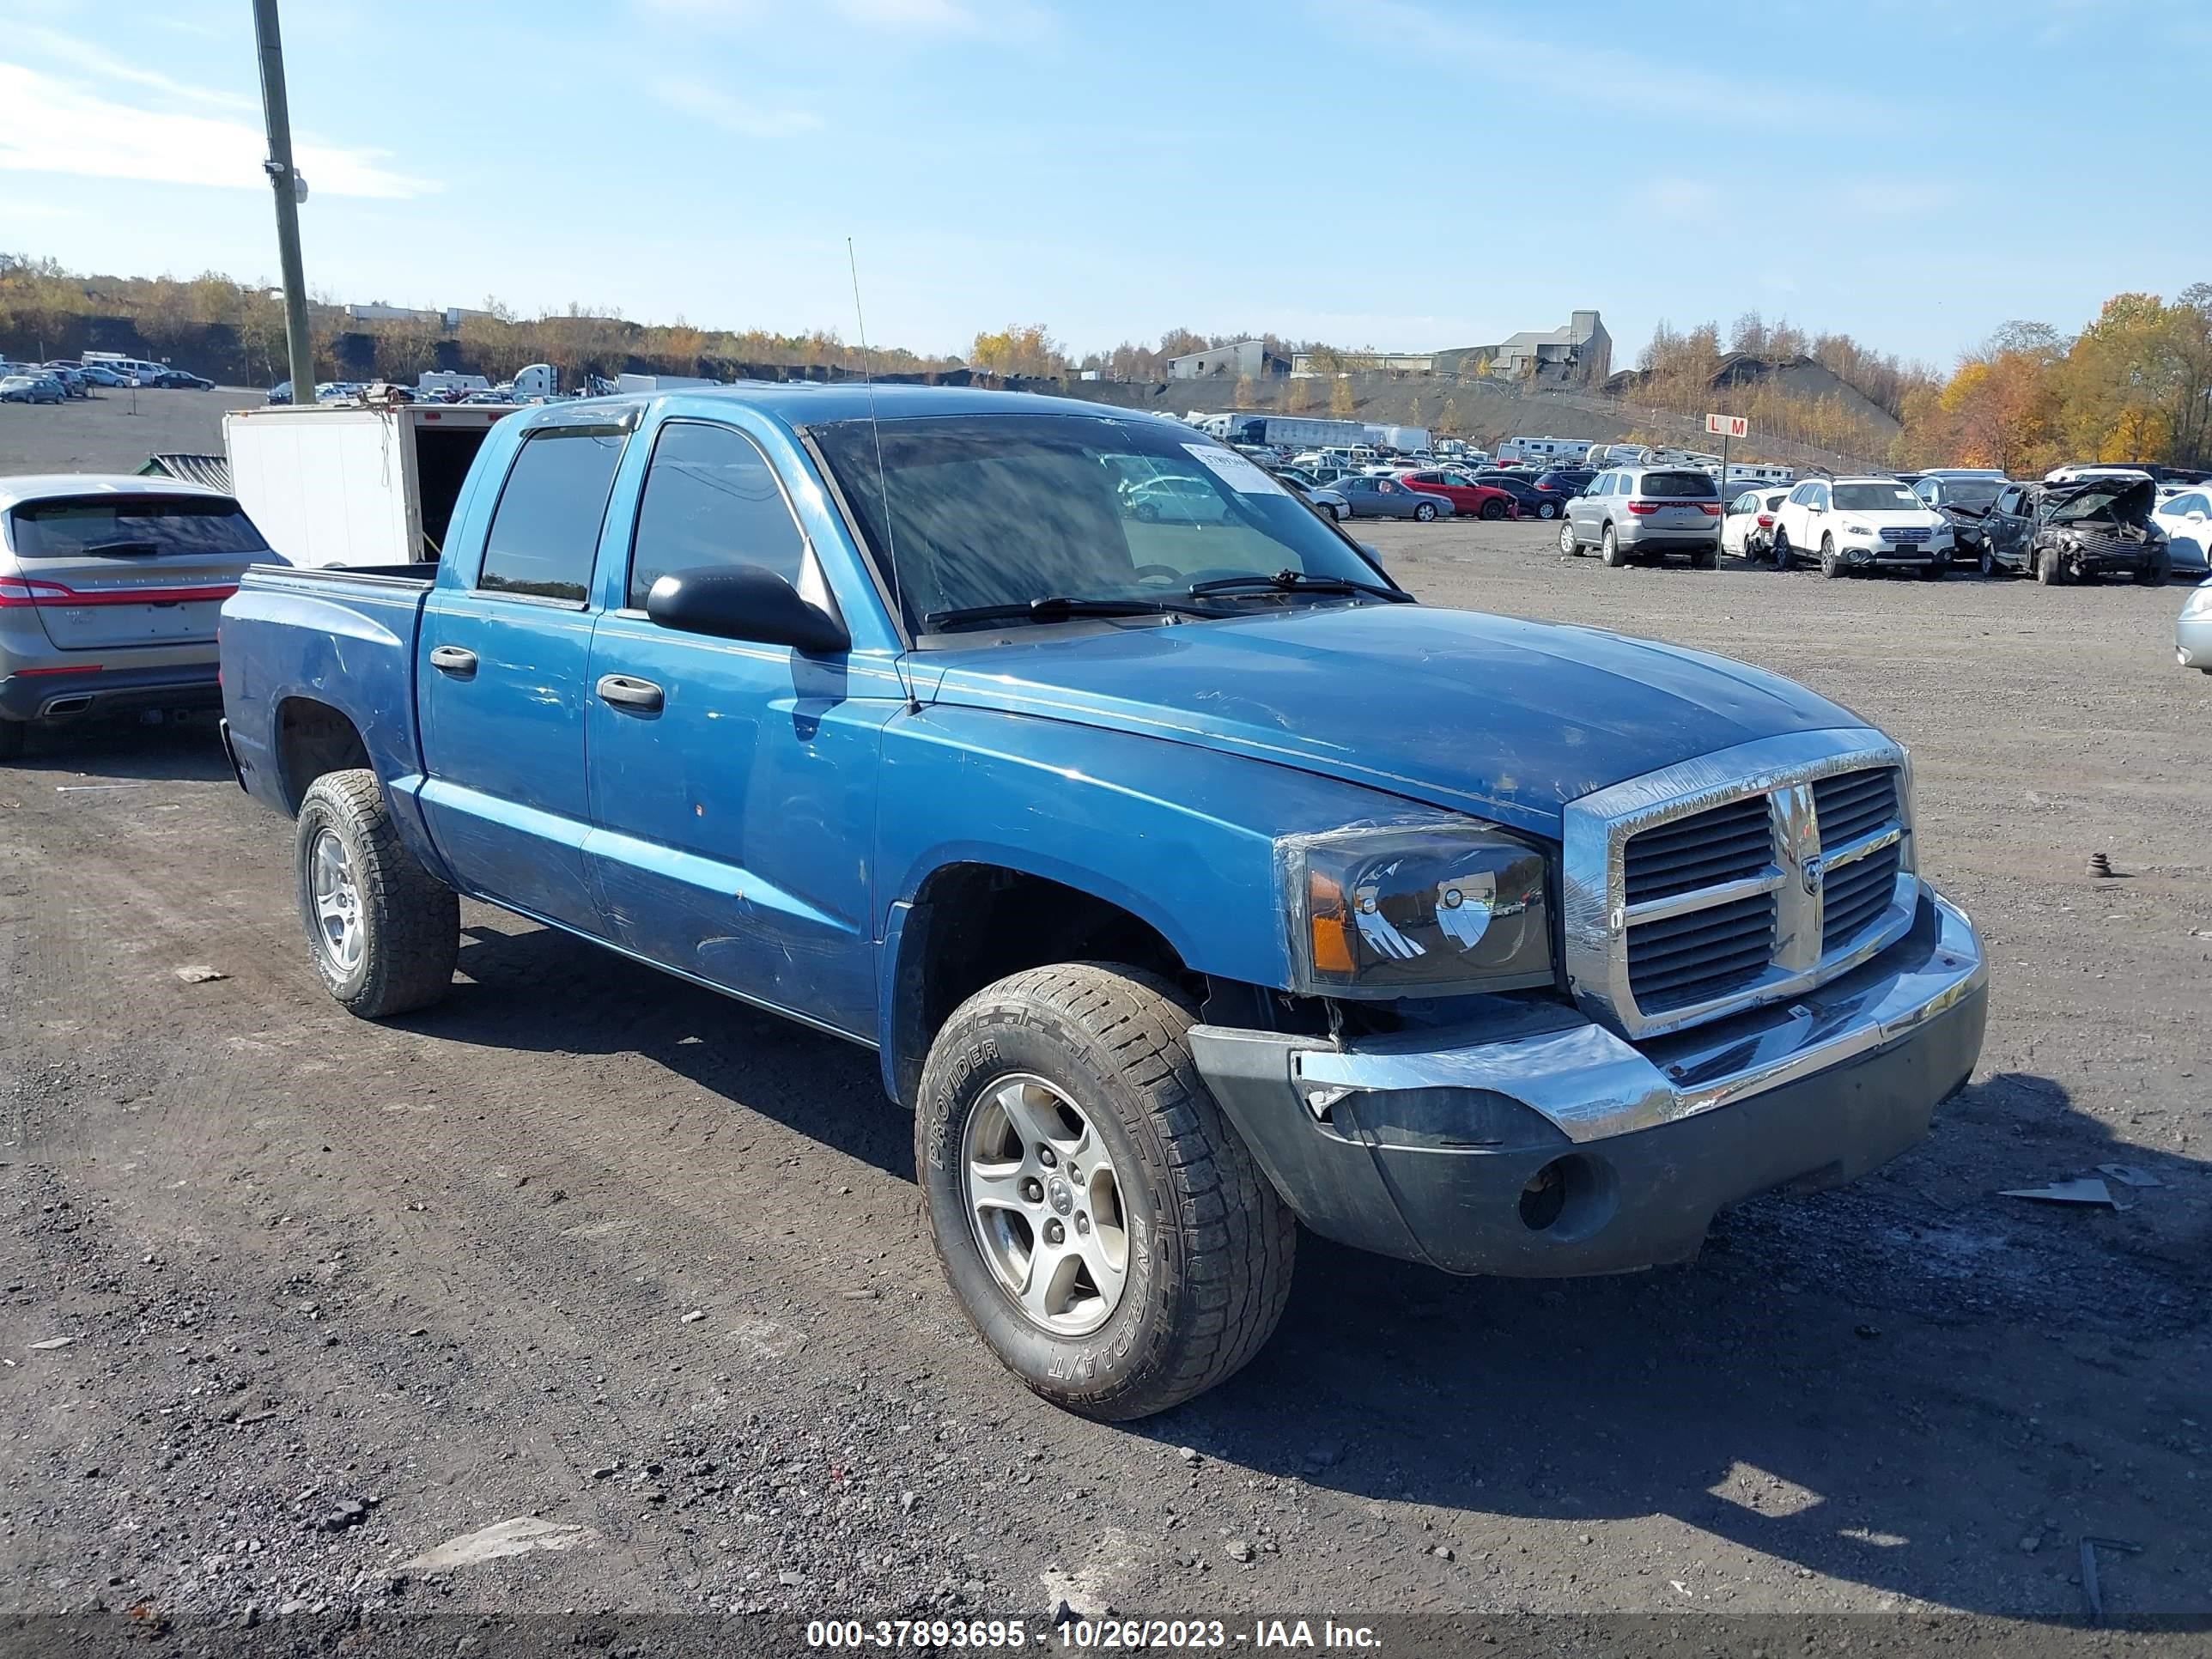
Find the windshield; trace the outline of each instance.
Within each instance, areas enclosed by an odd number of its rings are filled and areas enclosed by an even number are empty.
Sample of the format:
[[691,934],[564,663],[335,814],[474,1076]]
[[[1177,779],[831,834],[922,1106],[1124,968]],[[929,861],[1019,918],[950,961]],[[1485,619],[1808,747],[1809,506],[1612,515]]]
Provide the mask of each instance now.
[[1924,504],[1902,483],[1838,483],[1832,490],[1832,507],[1837,511],[1876,512],[1924,509]]
[[267,551],[267,543],[236,501],[223,497],[102,495],[47,500],[18,505],[11,514],[13,550],[22,559],[79,557],[107,547],[127,544],[137,552],[160,555],[255,554]]
[[897,592],[909,627],[933,615],[1055,598],[1183,601],[1193,583],[1229,577],[1272,577],[1287,570],[1305,577],[1388,583],[1352,546],[1267,473],[1224,446],[1151,421],[1024,413],[839,422],[809,429],[863,529],[872,559]]

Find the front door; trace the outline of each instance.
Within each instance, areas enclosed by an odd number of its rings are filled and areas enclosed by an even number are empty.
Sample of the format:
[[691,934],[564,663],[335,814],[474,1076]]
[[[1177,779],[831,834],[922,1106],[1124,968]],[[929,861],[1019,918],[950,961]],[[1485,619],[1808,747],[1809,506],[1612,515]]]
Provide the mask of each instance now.
[[720,423],[672,419],[657,428],[640,499],[620,605],[603,617],[593,643],[586,718],[593,827],[587,850],[614,941],[658,963],[749,999],[854,1035],[873,1033],[875,997],[870,934],[872,845],[880,727],[902,706],[888,672],[776,646],[685,634],[652,623],[644,608],[654,580],[662,574],[743,562],[769,568],[825,609],[836,605],[772,464],[745,433]]
[[501,488],[481,560],[470,550],[453,550],[422,617],[418,687],[427,780],[420,794],[433,838],[464,888],[528,914],[597,935],[602,930],[581,848],[589,824],[585,754],[585,713],[596,608],[591,599],[592,571],[624,433],[604,423],[541,428],[525,438]]

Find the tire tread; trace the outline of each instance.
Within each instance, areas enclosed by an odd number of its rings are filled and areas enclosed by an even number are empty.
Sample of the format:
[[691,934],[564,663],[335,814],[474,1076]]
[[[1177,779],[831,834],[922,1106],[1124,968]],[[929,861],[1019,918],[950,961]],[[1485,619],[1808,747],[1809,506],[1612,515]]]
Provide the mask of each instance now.
[[459,896],[422,866],[402,841],[374,773],[364,768],[324,774],[313,783],[301,804],[302,818],[317,802],[353,835],[364,857],[359,877],[370,922],[368,974],[358,991],[348,996],[331,985],[332,994],[352,1012],[365,1018],[382,1018],[428,1006],[449,991],[458,958],[459,930]]

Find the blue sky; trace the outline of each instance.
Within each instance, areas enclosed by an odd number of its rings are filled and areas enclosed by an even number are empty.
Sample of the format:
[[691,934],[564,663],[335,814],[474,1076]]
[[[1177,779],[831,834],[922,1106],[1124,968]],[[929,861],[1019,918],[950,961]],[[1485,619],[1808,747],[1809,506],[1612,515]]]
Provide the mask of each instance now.
[[[301,213],[309,285],[337,300],[610,310],[641,320],[854,334],[844,239],[856,239],[872,339],[959,352],[978,330],[1039,320],[1079,352],[1183,325],[1412,349],[1492,341],[1594,305],[1631,355],[1661,317],[1680,325],[1755,308],[1942,365],[2009,318],[2076,327],[2112,293],[2212,281],[2212,219],[2203,209],[2212,0],[1715,0],[1686,9],[1593,0],[1500,6],[1442,0],[287,0],[285,26],[295,128],[313,198]],[[270,276],[276,268],[247,0],[0,0],[0,246],[112,273]]]

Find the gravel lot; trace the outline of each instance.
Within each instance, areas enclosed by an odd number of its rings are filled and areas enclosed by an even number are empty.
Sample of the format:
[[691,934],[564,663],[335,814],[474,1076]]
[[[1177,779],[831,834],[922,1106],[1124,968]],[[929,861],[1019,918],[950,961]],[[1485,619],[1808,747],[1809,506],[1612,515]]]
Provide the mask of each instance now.
[[[16,1611],[154,1607],[181,1620],[306,1607],[727,1609],[767,1616],[1096,1608],[1217,1613],[1338,1609],[1849,1611],[1939,1607],[2041,1621],[2079,1619],[2083,1534],[2140,1546],[2100,1557],[2105,1603],[2115,1616],[2212,1613],[2212,1249],[2202,998],[2212,950],[2212,681],[2172,667],[2169,630],[2182,592],[1784,577],[1745,568],[1616,571],[1557,556],[1548,525],[1445,525],[1376,529],[1385,560],[1430,602],[1594,623],[1730,653],[1802,678],[1912,744],[1923,864],[1984,927],[1996,977],[1984,1065],[1921,1148],[1848,1191],[1758,1200],[1728,1215],[1694,1267],[1579,1284],[1461,1281],[1304,1240],[1297,1292],[1273,1345],[1234,1382],[1170,1417],[1117,1429],[1066,1418],[1020,1390],[981,1350],[942,1286],[916,1214],[907,1121],[879,1097],[872,1057],[496,913],[471,907],[455,995],[433,1013],[380,1028],[349,1019],[318,988],[291,909],[289,828],[239,794],[204,729],[94,730],[0,774],[0,1570]],[[2152,1173],[2124,1212],[2063,1209],[1996,1195],[2118,1161]],[[435,1546],[518,1518],[506,1557]]]
[[58,405],[0,404],[0,472],[90,471],[133,472],[154,453],[222,453],[222,422],[226,410],[263,405],[266,393],[251,389],[220,387],[210,390],[99,389],[92,397]]

